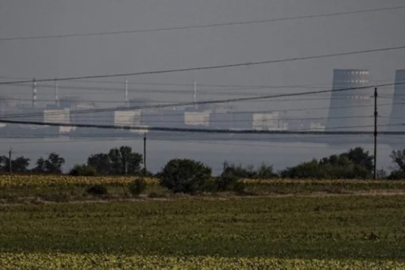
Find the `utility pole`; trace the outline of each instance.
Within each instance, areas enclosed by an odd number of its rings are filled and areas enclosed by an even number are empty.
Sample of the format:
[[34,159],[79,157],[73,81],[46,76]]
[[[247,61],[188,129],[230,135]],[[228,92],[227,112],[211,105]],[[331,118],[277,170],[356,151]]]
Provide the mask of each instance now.
[[12,147],[9,152],[9,173],[12,174]]
[[146,154],[147,140],[146,133],[144,133],[144,153],[143,157],[144,161],[143,159],[144,164],[144,168],[143,172],[144,176],[146,176],[147,168],[146,158]]
[[377,180],[377,145],[378,129],[378,125],[377,127],[378,121],[378,105],[377,101],[378,97],[378,90],[379,89],[375,88],[374,97],[375,104],[374,121],[374,180]]

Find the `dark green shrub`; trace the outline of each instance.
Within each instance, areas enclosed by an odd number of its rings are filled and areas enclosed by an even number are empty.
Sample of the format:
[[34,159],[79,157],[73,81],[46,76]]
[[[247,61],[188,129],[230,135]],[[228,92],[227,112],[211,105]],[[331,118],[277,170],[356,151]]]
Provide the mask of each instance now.
[[243,193],[245,189],[245,184],[236,177],[234,175],[230,174],[231,175],[222,175],[221,177],[217,178],[215,182],[216,184],[216,190],[219,191],[233,191],[239,193]]
[[95,168],[92,167],[87,165],[75,165],[73,169],[71,169],[70,173],[69,171],[69,175],[74,176],[96,176],[97,173]]
[[294,167],[288,168],[282,171],[280,175],[284,178],[299,179],[367,179],[371,177],[370,173],[365,167],[358,165],[354,163],[345,156],[341,155],[340,156],[334,155],[332,156],[318,161],[315,159],[310,162],[305,162],[298,165]]
[[390,180],[404,180],[405,178],[405,172],[401,171],[393,171],[388,177],[387,179]]
[[279,177],[278,173],[274,172],[274,170],[273,166],[270,166],[263,163],[256,171],[256,179],[274,179]]
[[128,188],[130,192],[133,196],[137,196],[139,195],[146,190],[146,182],[142,179],[136,179],[136,180],[129,184]]
[[187,193],[192,194],[200,192],[206,191],[206,183],[210,180],[212,172],[211,168],[208,167],[202,163],[187,159],[175,159],[168,162],[167,164],[159,174],[160,178],[160,184],[163,186],[176,193]]
[[155,198],[155,199],[158,198],[167,198],[168,196],[169,195],[161,192],[159,192],[153,191],[149,193],[148,197],[152,199]]
[[236,193],[241,194],[245,194],[245,192],[246,184],[240,181],[235,182],[232,188],[232,192],[233,191]]
[[95,185],[90,187],[85,191],[89,194],[99,196],[108,194],[108,191],[106,187],[102,185]]
[[271,179],[278,178],[278,174],[274,172],[273,166],[270,166],[263,163],[263,164],[256,168],[252,165],[244,167],[241,165],[229,164],[225,161],[223,171],[221,175],[222,176],[224,175],[238,177],[236,178],[243,179]]

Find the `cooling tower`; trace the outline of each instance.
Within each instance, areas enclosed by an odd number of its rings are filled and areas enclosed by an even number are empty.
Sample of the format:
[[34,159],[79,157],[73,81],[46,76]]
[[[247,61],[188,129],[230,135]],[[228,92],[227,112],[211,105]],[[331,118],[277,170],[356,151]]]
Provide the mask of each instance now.
[[326,126],[326,131],[372,131],[374,122],[372,117],[374,113],[373,102],[374,89],[369,88],[343,91],[338,91],[343,89],[364,87],[369,85],[369,70],[347,69],[335,69],[333,77],[333,88],[334,92],[332,92],[330,103],[329,113]]
[[405,131],[405,126],[402,124],[405,124],[405,87],[405,70],[396,70],[396,77],[395,82],[396,84],[394,90],[394,94],[392,102],[392,109],[390,117],[390,122],[388,128],[389,131]]

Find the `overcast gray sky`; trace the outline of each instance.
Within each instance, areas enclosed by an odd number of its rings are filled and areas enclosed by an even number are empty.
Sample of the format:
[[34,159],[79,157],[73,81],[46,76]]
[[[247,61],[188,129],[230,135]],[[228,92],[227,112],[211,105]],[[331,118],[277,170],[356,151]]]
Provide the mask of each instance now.
[[[404,27],[405,23],[405,9],[394,11],[387,11],[335,17],[225,27],[146,33],[51,40],[35,40],[0,42],[0,76],[12,77],[41,78],[132,72],[245,62],[315,55],[401,45],[405,45]],[[43,0],[0,0],[0,38],[27,36],[145,29],[276,18],[377,8],[404,5],[404,0],[203,0],[142,0],[73,0],[65,1]],[[175,74],[141,76],[127,79],[141,83],[157,82],[162,83],[191,83],[195,79],[202,84],[267,85],[323,84],[331,85],[333,68],[359,68],[370,69],[373,80],[394,80],[395,69],[405,68],[405,51],[400,51],[341,57],[337,58],[208,71],[190,72]],[[159,94],[158,99],[171,100],[173,96]],[[9,93],[18,89],[2,87],[1,91]],[[97,99],[107,99],[107,94],[99,93]],[[31,90],[26,89],[27,97]],[[90,94],[82,92],[84,97]]]

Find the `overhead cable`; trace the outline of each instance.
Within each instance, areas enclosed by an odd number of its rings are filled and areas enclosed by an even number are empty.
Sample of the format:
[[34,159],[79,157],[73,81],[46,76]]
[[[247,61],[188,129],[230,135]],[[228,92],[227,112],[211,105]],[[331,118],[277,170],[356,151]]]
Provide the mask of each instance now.
[[185,30],[199,29],[245,25],[257,24],[272,23],[286,21],[290,21],[310,19],[348,15],[386,11],[395,11],[405,9],[405,6],[397,6],[395,7],[389,7],[370,9],[351,11],[346,11],[340,12],[319,14],[298,16],[290,17],[256,20],[232,22],[195,25],[172,27],[168,27],[149,29],[126,30],[82,33],[61,34],[51,35],[25,36],[0,38],[0,42],[15,41],[40,40],[49,39],[77,38],[82,37],[108,36],[113,35],[122,35],[146,33],[161,32]]
[[[405,45],[400,45],[402,46],[397,46],[355,51],[335,53],[331,54],[323,54],[311,56],[296,57],[290,58],[272,60],[258,61],[246,62],[230,64],[214,65],[185,68],[163,69],[164,70],[147,71],[136,72],[126,73],[122,73],[98,75],[92,75],[68,77],[56,78],[36,79],[35,81],[38,83],[43,82],[66,81],[70,81],[88,79],[115,78],[113,77],[126,77],[146,75],[153,75],[174,73],[194,71],[212,70],[228,68],[234,68],[238,67],[262,65],[280,63],[300,61],[309,60],[331,58],[340,56],[344,56],[382,52],[401,50],[405,50]],[[27,83],[31,83],[33,80],[22,80],[16,81],[0,82],[0,85],[7,85]]]

